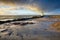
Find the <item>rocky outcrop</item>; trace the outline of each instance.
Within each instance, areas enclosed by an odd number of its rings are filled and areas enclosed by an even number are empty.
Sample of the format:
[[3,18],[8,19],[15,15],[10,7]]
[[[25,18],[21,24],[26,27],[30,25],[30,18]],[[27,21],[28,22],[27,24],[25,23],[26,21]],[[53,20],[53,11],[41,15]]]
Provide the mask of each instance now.
[[[32,16],[34,17],[26,18],[22,18],[14,19],[10,19],[0,20],[0,24],[9,23],[9,22],[20,21],[24,21],[32,19],[41,18],[45,16]],[[31,24],[31,23],[30,22],[30,24]]]

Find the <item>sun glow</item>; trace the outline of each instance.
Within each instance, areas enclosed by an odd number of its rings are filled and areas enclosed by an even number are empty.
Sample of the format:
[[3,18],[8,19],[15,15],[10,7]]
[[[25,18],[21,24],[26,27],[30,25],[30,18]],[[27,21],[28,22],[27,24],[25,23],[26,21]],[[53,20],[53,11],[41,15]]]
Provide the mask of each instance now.
[[43,16],[42,9],[39,8],[34,6],[27,6],[27,9],[37,12],[39,15]]
[[[5,4],[7,3],[3,4],[5,3],[1,3],[0,8],[0,15],[9,15],[9,12],[8,11],[16,10],[20,10],[25,8],[26,10],[30,10],[36,12],[40,15],[42,16],[43,14],[41,9],[36,6],[28,5],[21,5],[17,6],[17,5],[13,3]],[[10,13],[11,13],[11,12],[10,11]]]

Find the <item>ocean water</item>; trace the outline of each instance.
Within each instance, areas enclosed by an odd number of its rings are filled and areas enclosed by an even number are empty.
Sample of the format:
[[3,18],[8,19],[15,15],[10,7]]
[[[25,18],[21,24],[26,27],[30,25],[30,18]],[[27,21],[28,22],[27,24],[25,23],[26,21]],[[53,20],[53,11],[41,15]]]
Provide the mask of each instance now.
[[[28,18],[33,16],[37,16],[37,15],[0,15],[0,20],[3,19],[12,19],[23,18]],[[38,15],[38,17],[39,16],[41,15]]]

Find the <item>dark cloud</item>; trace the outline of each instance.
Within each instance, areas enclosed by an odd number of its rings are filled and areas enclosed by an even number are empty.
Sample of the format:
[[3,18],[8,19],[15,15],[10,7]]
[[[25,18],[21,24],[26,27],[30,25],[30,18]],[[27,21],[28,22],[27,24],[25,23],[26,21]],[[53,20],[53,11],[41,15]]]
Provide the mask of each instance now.
[[60,9],[60,0],[40,0],[37,2],[41,3],[40,7],[41,6],[43,10],[47,11],[51,11],[56,9]]
[[60,9],[60,0],[14,0],[17,2],[15,3],[27,4],[31,4],[31,5],[35,3],[37,5],[45,11],[47,12],[52,11],[56,9]]
[[41,8],[45,11],[47,12],[50,11],[57,9],[60,9],[60,0],[2,0],[5,2],[14,2],[18,5],[19,4],[26,4],[26,5],[28,4],[33,5],[31,4],[35,4]]

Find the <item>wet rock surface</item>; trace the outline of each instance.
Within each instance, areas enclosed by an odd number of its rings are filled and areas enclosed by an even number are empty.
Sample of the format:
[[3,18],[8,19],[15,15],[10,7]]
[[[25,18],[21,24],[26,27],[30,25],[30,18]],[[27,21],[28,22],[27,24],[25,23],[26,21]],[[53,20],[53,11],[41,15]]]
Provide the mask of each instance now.
[[[55,19],[51,18],[36,18],[38,19],[33,19],[29,20],[25,21],[27,20],[23,21],[14,21],[10,22],[9,20],[9,23],[6,23],[0,24],[0,40],[60,40],[60,32],[55,31],[55,29],[52,30],[51,28],[51,24],[52,25],[58,21],[60,19],[57,19],[53,18]],[[57,24],[56,23],[56,25],[57,25]],[[54,27],[54,26],[53,25],[53,27]]]

